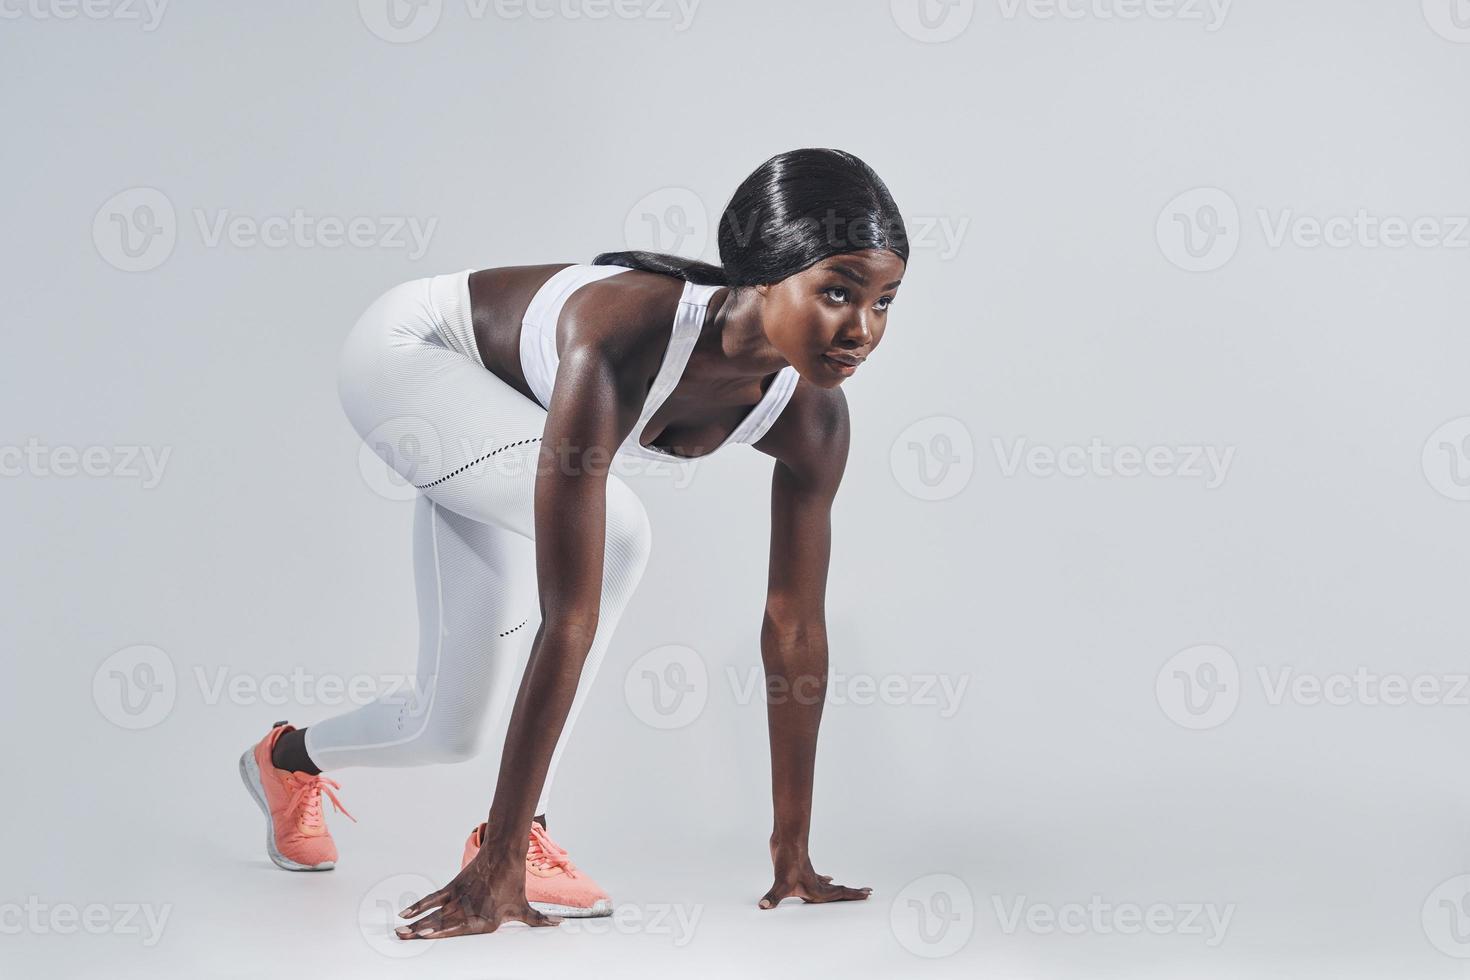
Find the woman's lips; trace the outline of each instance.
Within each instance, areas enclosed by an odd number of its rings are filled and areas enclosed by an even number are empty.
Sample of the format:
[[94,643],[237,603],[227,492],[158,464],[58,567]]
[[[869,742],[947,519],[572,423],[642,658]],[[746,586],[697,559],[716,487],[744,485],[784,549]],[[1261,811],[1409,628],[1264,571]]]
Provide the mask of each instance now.
[[824,353],[823,358],[832,369],[838,373],[847,376],[855,372],[862,359],[858,358],[839,359],[838,357]]

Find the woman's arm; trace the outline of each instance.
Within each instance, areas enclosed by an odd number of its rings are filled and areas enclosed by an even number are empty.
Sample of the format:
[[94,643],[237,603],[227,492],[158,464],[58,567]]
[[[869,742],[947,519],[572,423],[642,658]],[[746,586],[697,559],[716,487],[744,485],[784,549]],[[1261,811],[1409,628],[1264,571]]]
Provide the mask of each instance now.
[[824,604],[831,543],[831,506],[845,468],[849,442],[848,408],[841,389],[818,389],[802,385],[783,415],[781,430],[761,447],[777,456],[772,478],[771,537],[768,594],[761,632],[762,659],[765,667],[774,817],[770,845],[775,874],[774,884],[758,905],[769,909],[788,896],[812,902],[864,899],[871,890],[833,885],[830,876],[817,875],[810,862],[808,844],[817,736],[826,692],[828,650]]
[[541,443],[535,487],[535,544],[542,625],[536,635],[509,722],[486,835],[478,856],[448,885],[401,912],[407,918],[437,907],[436,911],[398,932],[404,938],[434,938],[494,931],[502,921],[517,919],[536,926],[556,923],[528,906],[523,888],[526,836],[551,758],[567,718],[598,623],[605,545],[607,476],[616,450],[632,427],[621,425],[616,373],[607,350],[590,345],[567,350],[561,357]]
[[607,480],[613,457],[626,432],[621,431],[615,375],[610,359],[592,347],[563,354],[542,439],[534,502],[537,575],[542,620],[511,715],[483,847],[523,867],[525,840],[554,750],[565,723],[598,625],[605,545]]

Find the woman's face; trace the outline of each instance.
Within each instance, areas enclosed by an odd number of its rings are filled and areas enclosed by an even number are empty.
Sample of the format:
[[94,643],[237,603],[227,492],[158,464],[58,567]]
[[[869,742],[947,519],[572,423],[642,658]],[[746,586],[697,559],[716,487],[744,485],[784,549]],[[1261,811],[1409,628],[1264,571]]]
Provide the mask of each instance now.
[[833,255],[777,283],[755,287],[764,299],[762,317],[768,338],[805,380],[825,388],[839,386],[875,349],[883,336],[890,307],[906,265],[902,259],[884,248]]

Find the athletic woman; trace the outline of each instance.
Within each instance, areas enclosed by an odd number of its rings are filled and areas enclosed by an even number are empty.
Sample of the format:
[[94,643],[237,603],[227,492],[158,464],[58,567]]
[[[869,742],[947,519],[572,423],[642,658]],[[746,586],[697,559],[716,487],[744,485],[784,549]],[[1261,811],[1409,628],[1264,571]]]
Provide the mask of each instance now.
[[739,186],[719,222],[720,266],[648,252],[604,253],[588,265],[517,266],[429,277],[394,287],[371,304],[348,337],[338,370],[341,401],[354,428],[416,489],[414,556],[421,629],[416,682],[408,696],[390,696],[300,730],[281,721],[241,757],[241,776],[267,816],[267,849],[274,863],[294,871],[333,868],[337,854],[322,813],[322,793],[344,814],[325,769],[458,762],[477,754],[481,735],[505,707],[527,633],[536,630],[509,721],[488,821],[471,831],[456,878],[403,910],[402,938],[435,938],[493,931],[506,920],[551,926],[559,915],[608,915],[612,901],[546,833],[547,796],[566,738],[650,554],[650,526],[642,503],[611,467],[617,457],[671,461],[703,458],[728,445],[746,443],[774,458],[768,593],[761,633],[762,660],[771,690],[807,690],[812,697],[768,697],[774,820],[769,842],[775,881],[758,905],[769,909],[788,896],[819,903],[866,898],[871,889],[843,887],[815,871],[807,855],[814,759],[827,672],[824,598],[830,548],[830,510],[849,452],[848,410],[840,386],[877,347],[908,259],[906,230],[886,186],[865,163],[843,150],[800,149],[768,159]]

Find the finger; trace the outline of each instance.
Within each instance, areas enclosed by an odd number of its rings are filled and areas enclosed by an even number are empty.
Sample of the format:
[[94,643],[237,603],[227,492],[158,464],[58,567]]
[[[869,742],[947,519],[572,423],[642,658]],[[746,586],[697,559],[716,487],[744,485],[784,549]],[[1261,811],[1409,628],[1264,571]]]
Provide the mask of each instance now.
[[818,878],[825,883],[831,883],[833,879],[832,875],[819,874]]
[[428,910],[441,906],[447,898],[449,893],[447,888],[442,888],[420,899],[398,913],[399,918],[410,919]]
[[428,934],[417,938],[432,939],[441,939],[455,936],[479,934],[494,932],[498,927],[499,923],[481,916],[472,916],[435,929]]
[[519,920],[532,927],[558,926],[562,921],[562,917],[549,915],[528,906],[525,910],[517,916]]
[[759,909],[771,909],[776,907],[782,899],[789,896],[790,892],[785,886],[779,885],[774,885],[758,902]]
[[395,934],[404,939],[423,938],[428,938],[439,930],[457,920],[452,920],[447,917],[445,908],[440,908],[409,924],[395,929]]
[[805,898],[809,902],[824,903],[829,902],[866,900],[871,893],[871,887],[853,888],[844,886],[830,885],[813,896]]

